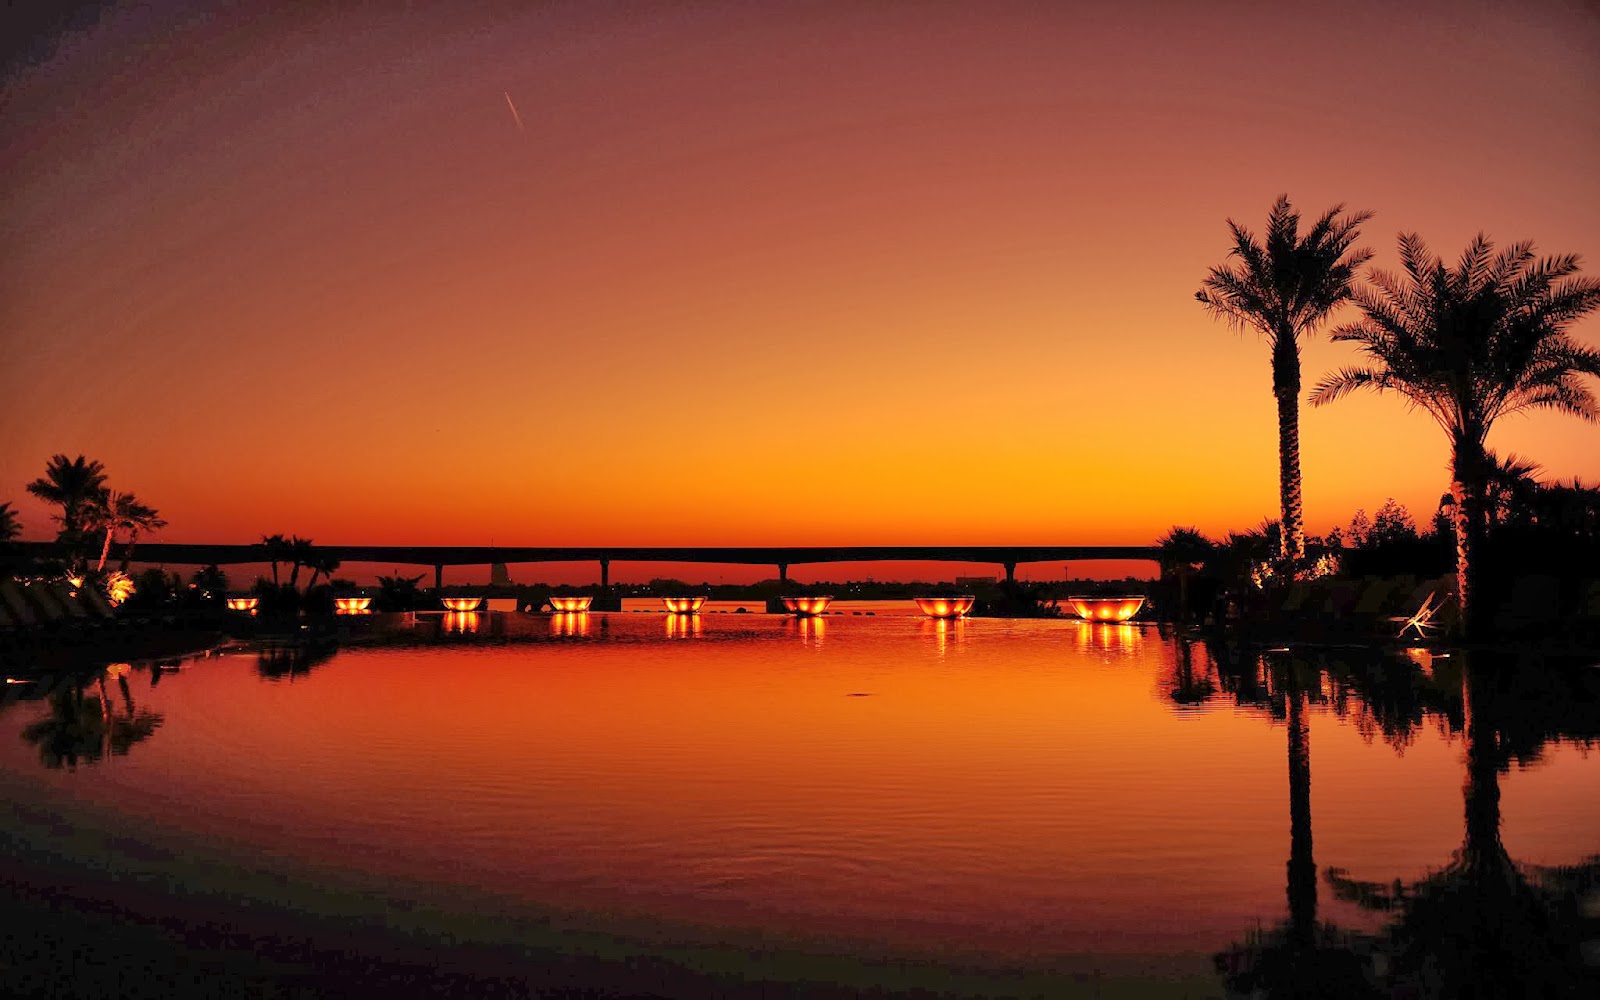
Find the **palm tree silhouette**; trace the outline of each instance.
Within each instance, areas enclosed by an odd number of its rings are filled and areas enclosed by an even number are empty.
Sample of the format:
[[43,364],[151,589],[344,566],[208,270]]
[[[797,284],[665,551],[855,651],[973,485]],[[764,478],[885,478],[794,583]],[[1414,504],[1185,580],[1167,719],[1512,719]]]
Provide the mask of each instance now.
[[314,545],[311,540],[293,536],[287,544],[287,557],[291,564],[291,574],[289,586],[292,590],[297,587],[298,576],[302,567],[310,565],[310,560],[316,557]]
[[331,555],[313,551],[308,557],[307,566],[313,571],[307,587],[308,592],[315,587],[319,575],[324,575],[329,577],[341,567],[341,561]]
[[1333,309],[1350,298],[1357,269],[1372,256],[1367,248],[1353,248],[1360,225],[1373,216],[1370,211],[1341,216],[1343,204],[1326,211],[1301,237],[1299,214],[1292,209],[1287,195],[1280,195],[1270,211],[1263,240],[1258,241],[1253,233],[1232,220],[1226,221],[1234,243],[1229,252],[1230,263],[1211,268],[1195,298],[1211,313],[1239,329],[1253,328],[1266,337],[1271,350],[1274,395],[1277,402],[1280,460],[1280,505],[1285,559],[1300,560],[1304,550],[1298,422],[1300,379],[1299,341],[1324,321]]
[[268,536],[263,534],[261,543],[266,560],[270,563],[271,567],[274,588],[280,587],[279,564],[289,558],[289,542],[280,533]]
[[133,549],[142,530],[152,532],[166,526],[166,522],[160,518],[157,510],[142,503],[130,492],[102,491],[90,506],[85,517],[85,526],[95,531],[104,531],[102,550],[96,569],[97,573],[103,571],[116,533],[125,530],[129,532],[129,539],[124,548],[120,569],[125,573],[128,569]]
[[1193,527],[1180,527],[1174,526],[1158,543],[1161,553],[1161,563],[1163,570],[1169,571],[1177,578],[1179,585],[1179,624],[1187,624],[1189,618],[1188,609],[1189,603],[1188,598],[1189,582],[1197,567],[1213,554],[1215,547],[1214,543]]
[[1320,381],[1311,396],[1312,405],[1325,405],[1360,388],[1396,393],[1430,414],[1449,435],[1457,549],[1457,594],[1463,631],[1471,637],[1483,629],[1474,601],[1478,591],[1478,557],[1486,531],[1486,494],[1492,470],[1485,443],[1488,432],[1499,417],[1534,409],[1552,409],[1590,420],[1600,419],[1600,408],[1579,376],[1600,376],[1600,352],[1578,344],[1566,331],[1571,322],[1600,306],[1600,281],[1575,277],[1580,259],[1569,254],[1535,261],[1532,243],[1515,243],[1496,256],[1493,244],[1481,234],[1469,244],[1456,267],[1449,268],[1413,233],[1400,236],[1401,277],[1374,270],[1370,276],[1374,289],[1355,294],[1364,318],[1338,327],[1331,339],[1356,343],[1372,364],[1338,370]]
[[62,511],[53,517],[63,526],[57,539],[68,547],[69,560],[77,562],[77,547],[81,544],[84,521],[90,507],[103,491],[106,476],[103,464],[80,455],[72,460],[62,453],[50,458],[44,475],[26,485],[27,492],[45,502],[59,506]]
[[13,541],[21,534],[21,526],[10,502],[0,503],[0,545]]

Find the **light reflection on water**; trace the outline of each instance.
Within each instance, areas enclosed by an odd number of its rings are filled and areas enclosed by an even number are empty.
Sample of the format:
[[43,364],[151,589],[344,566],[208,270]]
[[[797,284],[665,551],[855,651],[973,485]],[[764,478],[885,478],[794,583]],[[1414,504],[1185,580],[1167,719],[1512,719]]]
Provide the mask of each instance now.
[[1174,639],[1151,626],[1081,622],[602,613],[538,616],[418,615],[387,646],[274,649],[200,662],[161,682],[162,673],[103,676],[75,695],[12,702],[0,714],[0,767],[37,783],[71,789],[145,821],[260,842],[264,849],[368,871],[506,891],[538,903],[834,937],[897,950],[971,949],[1031,962],[1068,954],[1176,957],[1204,969],[1219,955],[1234,985],[1337,939],[1345,953],[1368,949],[1401,908],[1375,909],[1373,886],[1412,885],[1498,850],[1525,870],[1577,866],[1600,848],[1600,760],[1582,751],[1600,733],[1593,675],[1478,659],[1330,652],[1247,654]]

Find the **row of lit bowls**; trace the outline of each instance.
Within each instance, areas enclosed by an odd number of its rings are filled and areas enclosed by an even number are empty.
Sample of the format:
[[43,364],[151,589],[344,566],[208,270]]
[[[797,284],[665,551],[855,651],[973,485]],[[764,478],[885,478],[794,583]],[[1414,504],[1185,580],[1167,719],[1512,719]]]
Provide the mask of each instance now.
[[[1127,597],[1068,597],[1068,602],[1078,616],[1086,620],[1119,622],[1131,619],[1141,608],[1145,599],[1141,596]],[[960,618],[971,612],[975,599],[973,594],[947,597],[916,597],[914,602],[925,615],[935,618]],[[786,612],[804,617],[822,615],[833,600],[831,596],[781,597]],[[698,613],[708,599],[703,596],[662,597],[667,612],[678,614]],[[592,599],[588,596],[548,598],[553,611],[568,613],[589,611]],[[448,611],[469,612],[479,610],[484,600],[479,597],[448,597],[441,600]],[[372,600],[369,596],[335,599],[336,610],[349,613],[369,611]],[[253,597],[227,598],[227,605],[231,610],[253,612],[259,605],[259,598]]]

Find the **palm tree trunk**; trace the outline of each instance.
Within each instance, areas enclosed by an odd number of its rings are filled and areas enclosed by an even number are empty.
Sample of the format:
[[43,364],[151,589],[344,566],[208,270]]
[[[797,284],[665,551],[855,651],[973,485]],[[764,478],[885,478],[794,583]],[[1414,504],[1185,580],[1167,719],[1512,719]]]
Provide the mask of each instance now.
[[1485,493],[1482,473],[1484,460],[1482,447],[1458,439],[1453,448],[1451,494],[1454,501],[1454,524],[1457,544],[1456,575],[1457,600],[1460,612],[1460,631],[1466,639],[1478,638],[1484,630],[1483,616],[1478,605],[1481,568],[1482,542],[1485,536]]
[[101,573],[108,558],[114,532],[115,528],[108,528],[106,534],[101,553],[96,569],[97,574]]
[[1304,553],[1302,495],[1302,483],[1299,454],[1298,404],[1301,385],[1298,349],[1292,331],[1283,331],[1275,339],[1273,349],[1273,389],[1277,404],[1280,457],[1280,497],[1283,556],[1292,562],[1298,562]]

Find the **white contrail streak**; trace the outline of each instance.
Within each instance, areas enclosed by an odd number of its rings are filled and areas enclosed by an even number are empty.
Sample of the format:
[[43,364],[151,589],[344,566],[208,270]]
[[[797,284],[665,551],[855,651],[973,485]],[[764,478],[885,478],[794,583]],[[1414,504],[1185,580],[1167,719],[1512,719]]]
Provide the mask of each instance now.
[[505,99],[519,131],[525,131],[521,118],[508,92],[503,92]]

